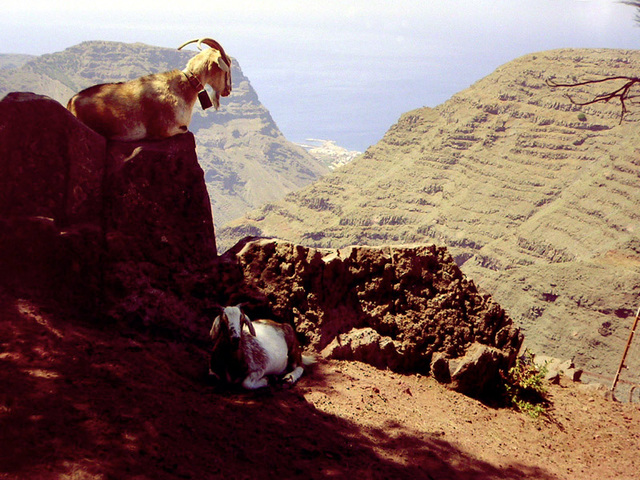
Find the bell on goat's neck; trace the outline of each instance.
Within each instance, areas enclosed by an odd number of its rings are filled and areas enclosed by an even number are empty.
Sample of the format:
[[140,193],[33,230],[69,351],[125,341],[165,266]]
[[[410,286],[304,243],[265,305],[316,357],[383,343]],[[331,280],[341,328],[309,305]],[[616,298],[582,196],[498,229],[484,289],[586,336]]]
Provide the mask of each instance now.
[[202,90],[202,91],[198,93],[198,98],[200,102],[202,109],[205,110],[208,108],[212,107],[212,103],[210,98],[206,90]]

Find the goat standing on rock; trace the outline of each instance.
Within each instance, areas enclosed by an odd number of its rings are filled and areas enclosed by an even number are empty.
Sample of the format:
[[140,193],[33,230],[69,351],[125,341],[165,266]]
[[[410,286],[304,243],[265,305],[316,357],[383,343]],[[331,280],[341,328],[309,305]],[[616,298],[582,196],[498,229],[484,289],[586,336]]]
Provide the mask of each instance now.
[[281,375],[288,372],[283,379],[286,384],[293,385],[301,376],[305,367],[316,361],[312,356],[302,355],[302,351],[294,330],[290,325],[263,319],[252,322],[244,313],[239,306],[230,306],[224,308],[221,314],[215,318],[210,333],[214,343],[211,355],[209,374],[228,383],[241,383],[245,389],[255,389],[268,386],[268,375]]
[[[211,106],[211,101],[218,110],[220,96],[227,97],[232,91],[231,68],[231,61],[220,44],[209,38],[188,41],[177,49],[195,42],[201,51],[188,62],[185,69],[149,75],[127,82],[99,84],[84,90],[73,96],[68,102],[67,109],[81,121],[94,130],[109,139],[128,141],[165,138],[187,132],[196,98],[200,98],[203,109]],[[214,91],[210,100],[204,88],[208,83]],[[212,48],[202,50],[201,44],[205,44]]]

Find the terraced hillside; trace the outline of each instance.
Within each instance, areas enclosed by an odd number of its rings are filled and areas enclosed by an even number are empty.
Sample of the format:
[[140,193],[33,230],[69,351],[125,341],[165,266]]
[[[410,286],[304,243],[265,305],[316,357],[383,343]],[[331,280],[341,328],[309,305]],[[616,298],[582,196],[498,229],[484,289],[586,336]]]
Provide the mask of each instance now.
[[[216,225],[221,225],[269,201],[273,201],[308,184],[328,171],[327,167],[307,153],[304,149],[286,140],[240,68],[235,58],[232,66],[233,90],[231,96],[222,99],[220,111],[208,110],[204,113],[197,104],[190,129],[196,136],[200,164],[204,169]],[[94,84],[132,79],[146,74],[183,68],[195,52],[148,46],[140,43],[130,44],[115,42],[93,41],[80,44],[57,53],[30,58],[1,57],[0,64],[10,68],[0,68],[0,98],[12,91],[29,91],[50,96],[64,105],[75,92]]]
[[[640,106],[629,105],[630,111],[620,125],[620,105],[615,102],[579,107],[566,98],[567,90],[549,88],[547,78],[571,82],[613,75],[637,75],[640,70],[640,51],[566,49],[532,54],[510,62],[436,108],[422,108],[403,115],[380,142],[355,161],[306,188],[229,224],[217,239],[226,247],[245,234],[281,237],[310,246],[337,247],[353,244],[436,243],[448,246],[467,275],[493,294],[524,329],[527,343],[533,350],[562,358],[573,357],[580,366],[611,377],[619,361],[634,311],[640,302],[640,150],[637,145]],[[576,100],[588,100],[603,87],[593,86],[570,90]],[[630,362],[640,368],[640,341],[634,355]]]

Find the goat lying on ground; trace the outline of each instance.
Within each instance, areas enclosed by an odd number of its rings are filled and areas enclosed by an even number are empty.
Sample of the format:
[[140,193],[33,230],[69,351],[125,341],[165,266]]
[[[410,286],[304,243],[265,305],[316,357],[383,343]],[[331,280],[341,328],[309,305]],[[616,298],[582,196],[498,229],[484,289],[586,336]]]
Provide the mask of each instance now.
[[[196,98],[200,97],[203,108],[213,105],[218,109],[220,96],[227,97],[231,92],[231,60],[217,41],[207,38],[187,42],[177,49],[195,42],[202,51],[189,60],[185,69],[149,75],[130,81],[97,85],[84,90],[73,96],[68,102],[67,109],[81,121],[94,130],[109,139],[129,141],[145,139],[160,139],[187,132]],[[207,83],[214,91],[210,101],[204,88]],[[212,48],[201,49],[203,43]],[[210,103],[205,104],[203,99]]]
[[252,322],[242,311],[239,306],[224,307],[222,312],[213,322],[210,333],[214,343],[211,355],[209,374],[219,379],[231,383],[241,383],[245,389],[257,389],[268,385],[267,375],[281,375],[288,372],[283,379],[288,384],[293,385],[303,374],[303,367],[314,363],[314,357],[303,355],[294,331],[290,325],[263,319]]

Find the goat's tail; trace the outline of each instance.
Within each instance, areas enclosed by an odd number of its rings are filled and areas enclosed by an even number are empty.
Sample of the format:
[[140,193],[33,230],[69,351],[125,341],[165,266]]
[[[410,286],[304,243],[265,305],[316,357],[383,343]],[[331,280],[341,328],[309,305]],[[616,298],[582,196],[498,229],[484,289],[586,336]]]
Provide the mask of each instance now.
[[317,359],[315,355],[301,355],[302,363],[304,366],[308,366],[312,365],[316,363]]

